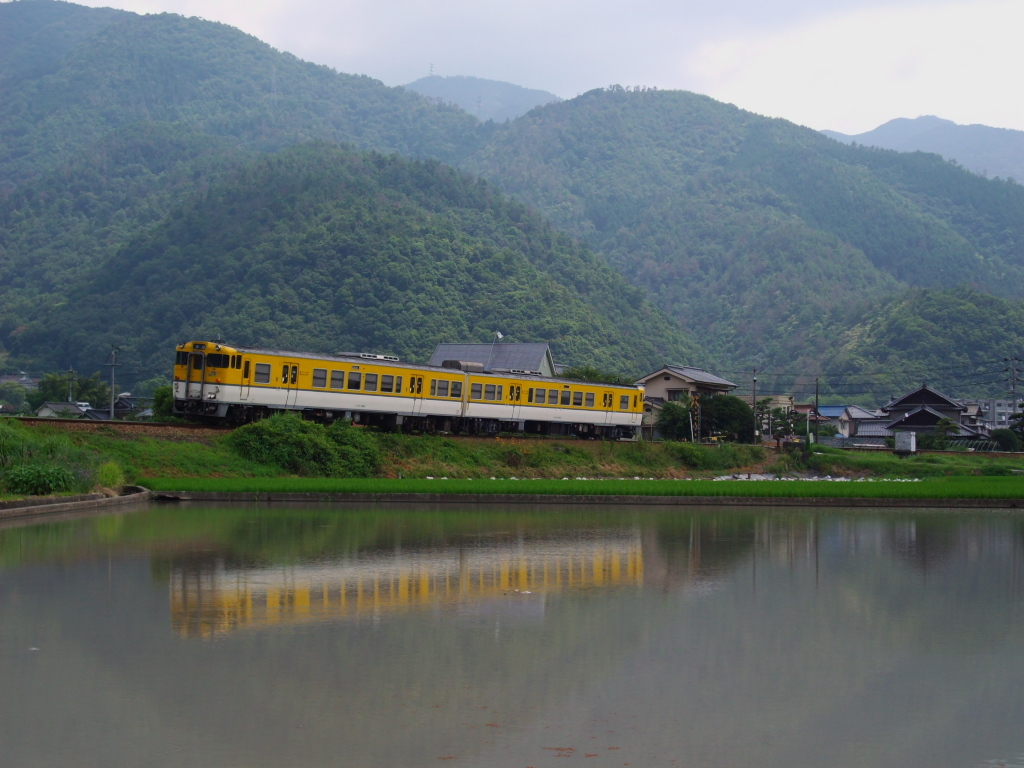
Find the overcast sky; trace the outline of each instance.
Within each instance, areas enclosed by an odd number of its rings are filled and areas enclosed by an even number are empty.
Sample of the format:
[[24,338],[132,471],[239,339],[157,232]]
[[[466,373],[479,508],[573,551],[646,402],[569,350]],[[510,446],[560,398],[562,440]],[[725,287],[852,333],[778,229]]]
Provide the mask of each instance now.
[[347,72],[370,75],[394,86],[428,75],[432,63],[435,74],[479,76],[547,90],[567,98],[610,83],[693,90],[765,115],[783,117],[814,128],[860,133],[893,118],[933,114],[962,123],[977,123],[1024,130],[1020,50],[1024,25],[1024,0],[720,0],[635,0],[629,3],[604,0],[449,0],[431,3],[415,0],[238,0],[84,0],[87,5],[109,5],[142,13],[169,11],[225,22],[302,58]]

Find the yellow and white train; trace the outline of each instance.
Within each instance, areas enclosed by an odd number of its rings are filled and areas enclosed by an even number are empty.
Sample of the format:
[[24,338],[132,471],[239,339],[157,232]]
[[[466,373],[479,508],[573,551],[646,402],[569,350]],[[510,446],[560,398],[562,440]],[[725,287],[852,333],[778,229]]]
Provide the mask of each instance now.
[[397,357],[362,353],[327,355],[236,347],[213,341],[193,341],[178,344],[174,369],[174,413],[209,423],[241,424],[284,411],[300,412],[304,418],[329,423],[340,418],[385,429],[474,434],[508,432],[630,439],[638,434],[643,412],[644,389],[640,386],[624,386],[553,378],[518,372],[485,372],[481,364],[446,360],[441,367],[402,363]]

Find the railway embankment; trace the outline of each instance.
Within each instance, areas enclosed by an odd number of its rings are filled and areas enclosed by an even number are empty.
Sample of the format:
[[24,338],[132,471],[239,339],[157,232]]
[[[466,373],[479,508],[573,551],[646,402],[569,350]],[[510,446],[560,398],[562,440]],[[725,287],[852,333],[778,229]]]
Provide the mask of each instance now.
[[[943,501],[996,499],[1009,506],[1024,497],[1024,455],[930,454],[901,459],[884,452],[855,452],[821,448],[806,454],[738,444],[702,445],[509,437],[476,438],[382,433],[338,423],[329,428],[290,417],[277,417],[237,430],[54,422],[17,423],[0,419],[0,482],[6,483],[18,465],[32,465],[34,478],[65,477],[59,470],[71,470],[74,482],[56,491],[65,494],[88,494],[96,489],[138,484],[178,498],[277,500],[301,493],[306,500],[338,499],[387,501],[423,499],[521,499],[567,497],[572,502],[599,497],[598,503],[621,503],[622,498],[672,498],[677,505],[692,499],[763,499],[757,503],[781,503],[769,499],[897,499]],[[6,489],[8,496],[41,496],[55,491],[42,488],[29,492]],[[918,479],[921,483],[887,482]],[[749,476],[763,480],[737,480]]]

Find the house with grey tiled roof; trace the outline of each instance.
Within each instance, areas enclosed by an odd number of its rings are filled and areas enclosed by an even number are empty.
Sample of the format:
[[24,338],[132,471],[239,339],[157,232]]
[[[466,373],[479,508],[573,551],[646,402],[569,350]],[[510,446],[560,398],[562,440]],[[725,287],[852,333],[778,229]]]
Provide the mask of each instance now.
[[505,343],[499,341],[493,344],[489,343],[451,344],[447,343],[438,344],[429,361],[429,365],[440,367],[447,361],[454,361],[476,363],[482,365],[484,371],[527,373],[532,373],[550,377],[556,377],[556,371],[549,345],[545,343]]
[[736,388],[736,384],[700,368],[678,365],[668,365],[637,380],[637,385],[644,385],[646,389],[646,396],[650,398],[661,398],[665,401],[682,400],[695,394],[711,396],[721,394],[727,394]]
[[85,413],[88,408],[88,404],[80,404],[65,402],[45,402],[36,411],[36,415],[43,418],[81,418]]
[[662,406],[668,401],[686,400],[696,394],[702,397],[727,394],[737,387],[736,384],[700,368],[680,365],[668,365],[639,379],[636,384],[645,386],[645,406],[642,424],[646,429],[653,430],[653,425]]
[[894,398],[881,409],[888,417],[886,426],[893,431],[932,432],[940,419],[946,418],[958,425],[958,436],[978,436],[979,430],[964,423],[964,417],[969,409],[965,404],[926,385],[898,398]]

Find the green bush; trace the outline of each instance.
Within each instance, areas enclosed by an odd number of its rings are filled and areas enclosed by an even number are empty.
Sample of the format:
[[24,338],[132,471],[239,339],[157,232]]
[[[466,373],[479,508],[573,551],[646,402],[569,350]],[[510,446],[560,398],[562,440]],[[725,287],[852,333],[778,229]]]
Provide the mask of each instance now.
[[327,436],[334,444],[337,450],[340,475],[351,477],[371,477],[379,472],[382,462],[381,451],[373,435],[368,432],[366,428],[354,427],[349,421],[338,420],[327,431]]
[[4,487],[9,493],[39,496],[68,492],[75,488],[77,479],[73,473],[61,466],[40,464],[25,464],[10,468],[4,474]]
[[299,475],[328,476],[334,474],[338,467],[338,452],[333,442],[327,439],[326,430],[322,425],[304,421],[296,415],[280,414],[264,420],[238,428],[228,437],[227,442],[242,458],[265,464],[276,464],[289,471]]
[[102,487],[120,491],[126,484],[125,474],[121,467],[115,462],[106,462],[100,466],[97,472],[97,484]]
[[157,421],[167,421],[175,418],[173,411],[174,401],[172,385],[164,385],[156,388],[153,393],[153,418]]
[[1021,451],[1021,442],[1020,438],[1013,430],[1007,429],[996,429],[991,434],[992,439],[999,445],[1000,450],[1010,452],[1017,452]]

